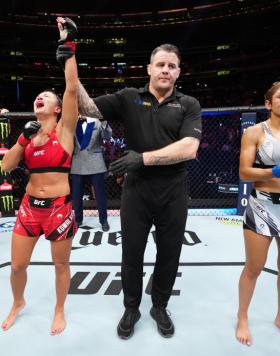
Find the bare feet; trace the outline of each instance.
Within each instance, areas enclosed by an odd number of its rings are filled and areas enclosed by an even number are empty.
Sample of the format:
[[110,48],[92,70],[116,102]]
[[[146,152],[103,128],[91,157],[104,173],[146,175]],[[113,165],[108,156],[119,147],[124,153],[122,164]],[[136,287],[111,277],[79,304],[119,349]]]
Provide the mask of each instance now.
[[241,343],[245,345],[250,346],[252,345],[252,338],[249,330],[248,321],[247,319],[243,319],[239,318],[237,323],[236,330],[236,339]]
[[275,319],[274,323],[279,329],[280,327],[280,313],[278,313]]
[[64,316],[64,312],[62,311],[57,312],[56,310],[54,317],[53,323],[51,329],[51,335],[58,335],[62,333],[66,326],[66,322]]
[[26,303],[23,299],[22,302],[18,303],[14,303],[8,316],[2,323],[1,328],[5,331],[9,329],[14,323],[17,316],[20,312],[25,306]]

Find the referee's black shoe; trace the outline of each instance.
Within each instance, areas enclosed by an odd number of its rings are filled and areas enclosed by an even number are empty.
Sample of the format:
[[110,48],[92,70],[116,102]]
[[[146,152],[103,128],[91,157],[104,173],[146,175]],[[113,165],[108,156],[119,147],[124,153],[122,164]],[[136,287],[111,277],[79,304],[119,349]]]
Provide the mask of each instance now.
[[158,330],[162,337],[169,338],[173,336],[175,331],[174,325],[169,315],[168,316],[168,311],[163,307],[155,307],[153,306],[150,311],[150,314],[152,318],[156,321]]
[[141,316],[139,309],[126,309],[118,325],[117,330],[118,336],[122,339],[127,339],[131,337],[133,335],[134,331],[134,326]]

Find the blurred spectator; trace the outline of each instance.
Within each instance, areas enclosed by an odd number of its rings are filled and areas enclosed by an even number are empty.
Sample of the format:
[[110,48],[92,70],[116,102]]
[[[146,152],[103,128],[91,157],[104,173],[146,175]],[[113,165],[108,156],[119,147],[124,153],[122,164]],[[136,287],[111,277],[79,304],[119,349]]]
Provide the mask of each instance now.
[[9,112],[9,110],[5,108],[1,108],[0,110],[0,114],[3,114]]
[[102,146],[104,140],[109,140],[112,135],[112,129],[105,120],[101,123],[98,119],[87,117],[81,117],[77,124],[75,139],[75,146],[73,155],[71,168],[72,188],[73,205],[75,213],[75,218],[78,226],[82,225],[83,219],[83,195],[85,182],[89,180],[94,189],[98,212],[99,212],[99,220],[103,231],[108,231],[110,227],[107,220],[107,200],[105,186],[105,175],[107,171],[103,155]]

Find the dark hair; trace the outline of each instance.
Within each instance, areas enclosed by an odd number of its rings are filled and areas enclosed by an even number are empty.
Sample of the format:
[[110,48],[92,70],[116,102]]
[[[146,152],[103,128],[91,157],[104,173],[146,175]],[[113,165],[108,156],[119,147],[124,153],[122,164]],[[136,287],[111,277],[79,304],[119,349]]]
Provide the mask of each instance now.
[[154,49],[151,54],[150,58],[150,62],[152,62],[152,60],[156,53],[160,51],[164,51],[174,53],[177,57],[179,61],[179,65],[180,64],[181,58],[180,52],[177,46],[170,44],[162,44]]
[[[57,102],[57,106],[59,106],[62,110],[62,100],[58,93],[53,89],[48,88],[48,89],[43,90],[42,93],[44,92],[48,92],[52,94],[56,97]],[[57,121],[58,119],[58,122],[61,117],[61,113],[60,111],[57,115]]]
[[62,107],[62,100],[58,93],[57,93],[52,89],[46,89],[41,92],[49,92],[53,94],[56,98],[57,102],[57,104],[61,109]]
[[264,96],[265,102],[266,100],[269,101],[270,103],[272,102],[272,98],[273,96],[280,87],[280,81],[276,81],[278,82],[274,82],[272,85],[267,91]]

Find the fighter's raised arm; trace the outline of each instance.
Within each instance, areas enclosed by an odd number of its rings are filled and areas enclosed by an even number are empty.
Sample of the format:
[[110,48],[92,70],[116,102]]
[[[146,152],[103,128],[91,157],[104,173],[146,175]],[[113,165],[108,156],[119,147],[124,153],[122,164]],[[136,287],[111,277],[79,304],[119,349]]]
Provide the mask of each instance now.
[[13,295],[13,303],[9,313],[1,324],[2,330],[6,331],[13,325],[18,315],[25,306],[24,292],[27,279],[27,270],[33,250],[40,236],[44,234],[46,239],[50,241],[52,258],[55,267],[56,281],[56,301],[53,320],[51,327],[51,335],[58,335],[65,329],[66,325],[64,306],[70,283],[70,269],[69,262],[72,240],[77,229],[72,208],[69,181],[69,175],[71,164],[71,158],[74,146],[74,137],[78,113],[78,79],[77,66],[75,58],[75,45],[74,41],[77,31],[74,22],[67,18],[58,18],[57,21],[61,36],[58,45],[57,57],[65,72],[65,89],[62,103],[60,97],[54,92],[48,89],[37,94],[33,103],[33,107],[36,120],[28,122],[25,126],[15,145],[7,152],[3,161],[3,170],[8,171],[14,169],[22,158],[29,172],[29,178],[26,188],[26,192],[21,202],[12,235],[11,272],[11,284]]
[[75,56],[76,44],[74,43],[77,33],[77,28],[75,24],[71,19],[67,18],[57,17],[58,28],[60,33],[60,38],[58,42],[59,45],[57,51],[57,59],[60,65],[64,68],[65,78],[65,89],[63,97],[63,102],[61,118],[57,126],[57,135],[62,145],[66,148],[69,153],[72,153],[73,147],[73,134],[74,134],[78,117],[78,104],[77,100],[78,96],[78,77],[77,66]]
[[[58,41],[59,45],[56,54],[57,60],[62,68],[65,69],[65,61],[73,56],[75,52],[76,47],[73,41],[76,37],[77,33],[77,28],[75,23],[71,19],[67,18],[58,17],[57,20],[60,33],[60,40]],[[103,117],[94,102],[89,96],[82,84],[78,80],[78,99],[79,111],[81,115],[90,117],[94,117],[102,120]]]

